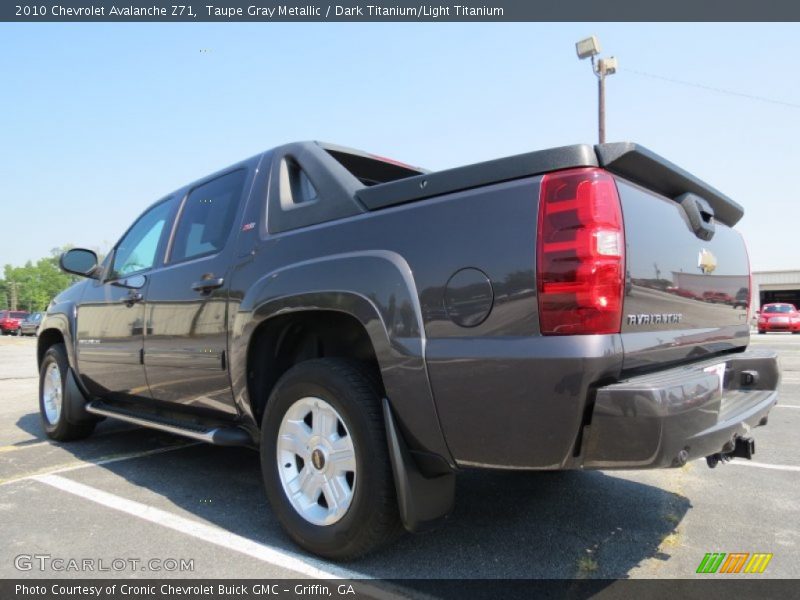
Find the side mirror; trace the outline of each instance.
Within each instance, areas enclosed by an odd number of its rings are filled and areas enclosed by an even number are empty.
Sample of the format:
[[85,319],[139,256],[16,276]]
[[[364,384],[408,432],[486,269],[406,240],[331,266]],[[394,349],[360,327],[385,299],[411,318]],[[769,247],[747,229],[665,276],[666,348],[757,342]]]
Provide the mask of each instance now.
[[65,272],[85,277],[93,277],[98,265],[98,259],[96,253],[91,250],[79,248],[74,248],[62,254],[59,261],[60,268]]

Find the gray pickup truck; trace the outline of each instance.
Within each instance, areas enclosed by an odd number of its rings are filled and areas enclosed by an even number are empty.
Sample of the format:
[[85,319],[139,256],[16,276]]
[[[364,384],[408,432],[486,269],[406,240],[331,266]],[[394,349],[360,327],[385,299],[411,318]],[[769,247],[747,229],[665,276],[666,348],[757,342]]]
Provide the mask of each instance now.
[[101,264],[91,250],[73,249],[61,256],[63,270],[87,277],[54,299],[41,326],[38,342],[41,417],[49,437],[62,441],[86,437],[101,418],[113,418],[217,444],[259,448],[267,498],[285,530],[301,547],[328,558],[348,559],[367,552],[403,530],[422,531],[441,521],[453,509],[456,472],[469,468],[540,470],[662,468],[705,457],[710,465],[755,452],[750,430],[765,423],[777,399],[779,372],[775,353],[749,350],[748,307],[719,300],[749,293],[750,279],[746,245],[733,227],[743,214],[741,207],[718,191],[646,149],[631,143],[567,146],[434,173],[332,144],[305,142],[281,146],[189,184],[155,203],[131,226]]

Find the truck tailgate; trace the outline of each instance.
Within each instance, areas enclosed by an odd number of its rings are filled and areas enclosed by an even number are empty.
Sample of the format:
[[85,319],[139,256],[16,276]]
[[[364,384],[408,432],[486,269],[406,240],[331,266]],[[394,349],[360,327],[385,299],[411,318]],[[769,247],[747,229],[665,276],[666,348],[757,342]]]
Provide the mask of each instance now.
[[621,332],[624,350],[623,370],[645,370],[668,363],[695,360],[744,347],[749,342],[748,305],[750,294],[749,262],[743,239],[737,231],[717,220],[712,221],[713,234],[699,232],[688,211],[678,202],[618,176],[617,184],[622,206],[626,244],[626,280]]

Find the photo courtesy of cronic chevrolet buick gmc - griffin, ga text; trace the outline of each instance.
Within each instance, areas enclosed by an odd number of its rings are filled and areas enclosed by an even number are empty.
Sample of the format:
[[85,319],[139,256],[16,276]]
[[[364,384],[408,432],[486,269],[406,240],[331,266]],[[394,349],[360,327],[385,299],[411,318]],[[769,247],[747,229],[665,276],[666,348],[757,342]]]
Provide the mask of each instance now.
[[258,448],[266,492],[277,518],[294,541],[306,550],[331,559],[352,559],[390,540],[404,530],[420,532],[441,522],[453,509],[456,473],[467,468],[539,470],[664,468],[705,457],[710,465],[754,454],[753,428],[765,424],[778,396],[779,369],[774,352],[749,349],[748,307],[716,301],[750,289],[749,261],[742,237],[733,227],[743,215],[743,208],[717,190],[635,143],[567,146],[433,173],[339,146],[304,141],[278,147],[180,188],[152,204],[131,226],[100,265],[93,251],[73,248],[61,256],[61,269],[85,277],[53,300],[39,327],[40,410],[49,437],[63,442],[89,436],[99,419],[112,418],[217,444]]

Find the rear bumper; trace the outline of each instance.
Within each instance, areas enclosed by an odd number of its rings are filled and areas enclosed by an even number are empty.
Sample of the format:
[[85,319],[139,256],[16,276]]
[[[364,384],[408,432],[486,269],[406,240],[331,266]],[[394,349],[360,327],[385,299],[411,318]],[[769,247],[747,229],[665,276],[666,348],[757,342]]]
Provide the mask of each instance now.
[[597,390],[591,422],[584,432],[585,447],[582,464],[584,468],[651,468],[680,466],[689,460],[732,450],[735,437],[745,435],[753,428],[766,423],[766,417],[777,401],[777,391],[780,375],[776,355],[773,351],[751,350],[740,354],[731,355],[633,378]]

